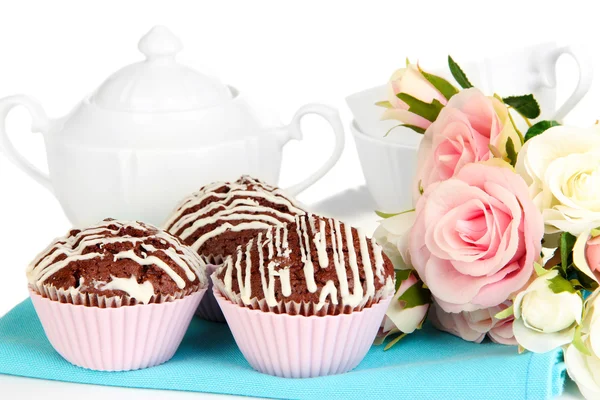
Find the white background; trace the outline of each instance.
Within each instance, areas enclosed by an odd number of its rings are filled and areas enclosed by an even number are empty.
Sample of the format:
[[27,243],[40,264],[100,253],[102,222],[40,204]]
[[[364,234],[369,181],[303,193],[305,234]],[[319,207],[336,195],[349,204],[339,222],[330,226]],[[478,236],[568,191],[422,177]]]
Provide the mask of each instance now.
[[[154,2],[104,1],[93,2],[52,2],[4,1],[0,3],[0,97],[18,93],[30,94],[37,98],[51,117],[63,116],[84,96],[94,90],[112,72],[141,58],[136,46],[138,38],[155,24],[167,25],[182,38],[185,48],[178,58],[181,62],[214,74],[280,114],[283,121],[288,121],[300,105],[309,102],[321,102],[339,107],[346,126],[352,119],[343,99],[349,94],[384,83],[394,70],[402,66],[407,55],[413,60],[441,60],[449,53],[462,60],[539,42],[553,41],[583,45],[600,75],[596,1],[506,1],[502,2],[418,1],[254,1]],[[52,195],[0,156],[0,316],[27,296],[24,269],[28,262],[55,237],[66,232],[70,226]],[[308,118],[305,124],[305,142],[287,145],[285,153],[281,184],[285,186],[296,182],[327,157],[332,145],[331,136],[322,120]],[[310,204],[342,191],[363,185],[363,179],[352,139],[347,135],[347,148],[339,164],[318,183],[299,198]],[[29,116],[20,108],[10,115],[7,126],[17,147],[38,166],[45,168],[42,138],[29,132]],[[588,126],[600,117],[600,79],[596,79],[590,92],[565,121]],[[66,385],[37,383],[0,377],[0,394],[3,386],[32,395],[39,393],[59,395]],[[559,95],[564,97],[575,83],[570,60],[559,61]],[[114,392],[99,391],[105,396]]]

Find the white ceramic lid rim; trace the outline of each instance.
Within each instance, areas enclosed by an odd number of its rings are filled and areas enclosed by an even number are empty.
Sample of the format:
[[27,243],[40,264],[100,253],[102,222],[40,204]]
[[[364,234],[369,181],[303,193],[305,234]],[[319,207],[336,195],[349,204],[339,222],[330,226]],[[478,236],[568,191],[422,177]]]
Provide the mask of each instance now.
[[229,85],[225,85],[230,94],[230,98],[221,103],[206,107],[185,109],[156,111],[138,110],[130,110],[106,108],[94,101],[95,92],[86,96],[82,101],[86,106],[97,107],[103,110],[118,113],[126,113],[132,115],[137,115],[135,114],[143,115],[150,114],[159,116],[162,115],[174,114],[174,115],[187,113],[201,111],[209,111],[212,109],[217,109],[222,108],[232,102],[237,100],[241,96],[240,92],[236,87]]
[[90,98],[90,102],[104,109],[118,111],[155,113],[196,110],[223,105],[233,97],[227,85],[223,84],[219,79],[196,71],[175,61],[176,56],[183,47],[180,40],[167,28],[163,26],[156,26],[139,40],[138,48],[147,58],[143,61],[126,66],[113,74],[102,84]]

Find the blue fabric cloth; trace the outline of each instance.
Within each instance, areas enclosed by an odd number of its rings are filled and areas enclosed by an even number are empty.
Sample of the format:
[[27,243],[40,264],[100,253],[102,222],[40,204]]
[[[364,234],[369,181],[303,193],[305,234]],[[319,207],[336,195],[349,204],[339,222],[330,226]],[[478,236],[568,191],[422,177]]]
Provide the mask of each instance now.
[[428,327],[406,338],[391,349],[384,352],[382,346],[374,346],[365,359],[354,371],[341,375],[307,379],[286,379],[264,375],[254,371],[244,359],[225,324],[211,323],[195,318],[180,348],[172,360],[160,366],[138,371],[109,373],[91,371],[71,365],[56,353],[47,340],[30,300],[25,300],[0,320],[0,373],[53,380],[114,386],[220,393],[261,397],[279,398],[378,399],[431,399],[450,398],[454,400],[467,399],[541,399],[552,398],[562,392],[565,376],[565,369],[560,351],[539,355],[531,353],[517,354],[515,348],[490,343],[472,344]]

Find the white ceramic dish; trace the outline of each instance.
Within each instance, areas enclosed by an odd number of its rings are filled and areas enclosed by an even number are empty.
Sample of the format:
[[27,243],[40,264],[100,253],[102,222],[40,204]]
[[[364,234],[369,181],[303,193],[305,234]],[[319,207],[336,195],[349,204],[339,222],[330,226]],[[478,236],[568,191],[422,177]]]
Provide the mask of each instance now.
[[[344,129],[337,110],[324,105],[310,104],[300,108],[288,126],[274,126],[264,121],[260,111],[253,108],[249,100],[234,88],[177,63],[175,57],[182,47],[181,42],[165,27],[155,27],[141,39],[138,47],[147,59],[125,67],[111,76],[90,96],[81,101],[68,116],[53,120],[49,119],[37,101],[27,96],[12,96],[0,100],[0,148],[10,160],[57,197],[70,221],[76,226],[86,226],[108,217],[129,220],[142,220],[160,226],[179,201],[193,191],[210,182],[237,179],[240,175],[249,174],[273,184],[278,184],[283,146],[292,139],[302,140],[301,119],[308,114],[316,114],[327,120],[332,127],[335,138],[335,146],[331,156],[321,168],[288,190],[292,194],[297,194],[317,181],[338,161],[344,146]],[[46,146],[49,174],[39,171],[16,151],[5,131],[4,122],[10,110],[17,106],[26,106],[32,117],[32,131],[43,133]]]
[[[503,54],[494,54],[472,61],[462,61],[457,59],[473,85],[489,95],[496,93],[505,96],[533,93],[540,104],[542,112],[541,119],[553,119],[562,120],[581,100],[590,89],[593,78],[593,65],[583,52],[574,46],[559,46],[555,43],[544,43],[526,47]],[[386,100],[388,93],[387,85],[381,85],[347,96],[346,101],[359,127],[367,134],[380,137],[390,128],[398,124],[397,121],[381,121],[382,108],[375,105],[377,101]],[[564,55],[569,55],[575,62],[578,79],[571,93],[561,105],[557,104],[557,87],[561,79],[557,76],[556,67],[559,58]],[[425,69],[454,82],[447,65],[420,65]],[[399,136],[393,133],[392,138]]]
[[418,142],[411,144],[406,144],[390,141],[383,137],[379,138],[369,135],[361,131],[354,120],[350,126],[355,142],[366,183],[367,187],[375,202],[379,211],[386,212],[396,212],[412,209],[412,194],[411,187],[416,173]]

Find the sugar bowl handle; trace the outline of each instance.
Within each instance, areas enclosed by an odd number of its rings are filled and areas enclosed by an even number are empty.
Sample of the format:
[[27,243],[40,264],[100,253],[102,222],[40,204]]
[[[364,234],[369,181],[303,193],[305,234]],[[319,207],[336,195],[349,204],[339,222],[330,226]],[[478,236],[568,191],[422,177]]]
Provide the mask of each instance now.
[[9,160],[35,180],[50,191],[53,192],[51,181],[48,175],[38,169],[18,152],[8,137],[6,130],[6,119],[11,109],[17,106],[23,106],[27,108],[31,115],[32,121],[32,125],[31,129],[34,133],[46,131],[50,122],[44,111],[38,102],[30,97],[22,95],[17,95],[0,99],[0,151],[7,156]]
[[288,135],[289,139],[293,139],[302,140],[303,136],[301,126],[301,121],[304,116],[308,114],[315,114],[321,116],[331,125],[335,138],[335,143],[333,152],[327,161],[319,169],[304,180],[286,189],[291,195],[296,195],[303,191],[312,185],[325,175],[338,161],[343,151],[345,142],[344,129],[338,110],[328,106],[320,104],[307,104],[298,110],[288,127]]

